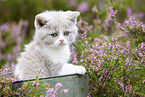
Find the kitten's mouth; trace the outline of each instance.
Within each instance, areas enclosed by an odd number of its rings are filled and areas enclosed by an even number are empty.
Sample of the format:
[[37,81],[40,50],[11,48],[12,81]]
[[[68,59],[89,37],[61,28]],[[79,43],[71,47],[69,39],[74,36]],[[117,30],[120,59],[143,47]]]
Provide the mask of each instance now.
[[66,45],[64,43],[60,43],[59,45]]

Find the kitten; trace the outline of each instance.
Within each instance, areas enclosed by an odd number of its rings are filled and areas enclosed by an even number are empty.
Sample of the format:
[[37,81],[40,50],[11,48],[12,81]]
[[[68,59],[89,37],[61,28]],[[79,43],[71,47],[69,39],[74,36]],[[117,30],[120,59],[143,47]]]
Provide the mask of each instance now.
[[56,75],[75,74],[73,73],[81,74],[85,74],[86,71],[84,66],[79,66],[68,63],[71,54],[70,49],[70,44],[74,42],[78,32],[78,29],[76,25],[77,17],[78,17],[80,13],[77,11],[46,11],[37,15],[36,14],[34,25],[35,23],[35,30],[36,28],[35,34],[32,41],[27,45],[25,47],[25,52],[23,52],[19,55],[21,55],[17,60],[18,62],[15,69],[15,75],[19,75],[19,79],[24,79],[35,78],[42,67],[42,72],[40,73],[40,77],[43,77]]

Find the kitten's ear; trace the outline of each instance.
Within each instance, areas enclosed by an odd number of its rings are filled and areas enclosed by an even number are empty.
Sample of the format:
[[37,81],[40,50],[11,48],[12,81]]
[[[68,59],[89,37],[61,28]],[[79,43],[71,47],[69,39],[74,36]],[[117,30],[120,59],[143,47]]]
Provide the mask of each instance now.
[[67,11],[68,18],[71,22],[76,23],[77,19],[77,18],[80,14],[80,12],[76,11]]
[[47,20],[42,16],[40,15],[42,14],[38,14],[37,16],[36,14],[35,20],[34,24],[35,22],[35,28],[40,28],[47,24]]

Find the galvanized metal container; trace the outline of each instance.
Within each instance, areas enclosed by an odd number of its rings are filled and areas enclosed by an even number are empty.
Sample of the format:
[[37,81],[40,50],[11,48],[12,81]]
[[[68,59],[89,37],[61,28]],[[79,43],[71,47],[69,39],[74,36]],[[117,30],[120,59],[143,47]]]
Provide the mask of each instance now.
[[[40,78],[39,81],[43,81],[44,85],[46,83],[50,85],[50,87],[54,87],[56,84],[57,83],[62,83],[63,85],[63,87],[61,88],[68,89],[69,89],[68,93],[65,94],[65,93],[59,95],[58,97],[87,97],[88,93],[88,86],[89,82],[88,80],[88,76],[86,73],[85,75],[71,74],[72,75],[68,75],[54,76],[42,78]],[[21,87],[22,83],[26,82],[27,81],[32,81],[35,79],[29,79],[31,80],[27,79],[29,80],[23,80],[14,82],[13,85],[13,90],[16,90]],[[45,93],[46,95],[46,91],[44,91]]]

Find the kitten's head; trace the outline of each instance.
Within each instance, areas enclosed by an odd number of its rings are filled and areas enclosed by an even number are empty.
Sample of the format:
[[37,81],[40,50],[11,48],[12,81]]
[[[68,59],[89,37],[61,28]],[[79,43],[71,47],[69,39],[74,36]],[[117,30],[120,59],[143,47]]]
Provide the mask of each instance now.
[[58,47],[66,45],[68,45],[73,42],[74,42],[78,32],[78,29],[76,25],[77,17],[81,14],[77,11],[46,11],[42,13],[41,13],[37,15],[36,14],[35,21],[35,29],[36,27],[35,39],[41,42],[42,44],[53,47]]

